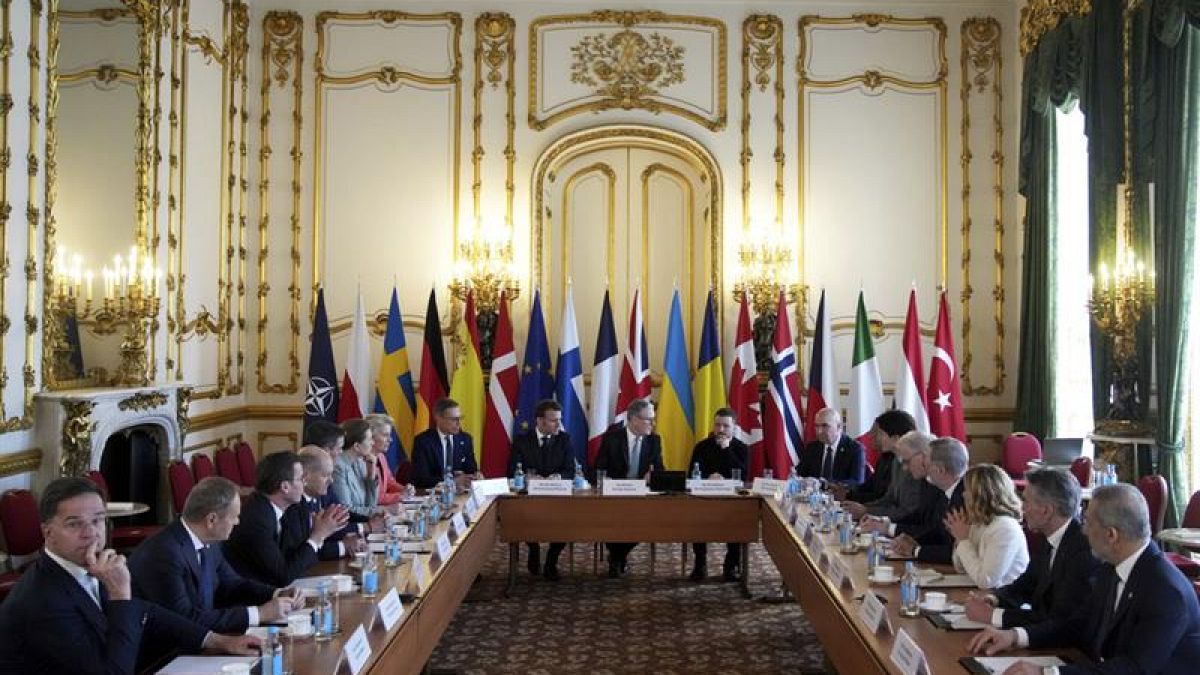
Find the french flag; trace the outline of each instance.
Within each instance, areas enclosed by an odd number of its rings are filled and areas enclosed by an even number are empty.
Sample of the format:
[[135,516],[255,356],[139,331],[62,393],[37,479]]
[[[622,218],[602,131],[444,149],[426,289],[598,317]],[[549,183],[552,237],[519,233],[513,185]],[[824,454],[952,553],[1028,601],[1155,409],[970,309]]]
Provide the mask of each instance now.
[[590,436],[588,440],[587,456],[588,466],[593,464],[603,434],[614,421],[621,368],[621,361],[618,349],[609,295],[606,290],[603,302],[602,313],[595,350],[590,396],[589,427]]
[[816,441],[815,424],[815,416],[822,409],[829,408],[840,411],[839,394],[833,356],[830,315],[827,311],[825,291],[822,289],[816,320],[816,333],[812,346],[805,423],[805,442]]
[[781,290],[779,298],[776,324],[771,352],[770,376],[764,414],[765,443],[767,468],[772,469],[775,476],[786,476],[798,462],[803,433],[803,425],[798,393],[797,359],[790,329],[790,321],[785,293]]
[[649,357],[639,291],[635,291],[630,319],[628,346],[620,376],[619,391],[616,407],[615,421],[624,422],[629,404],[636,399],[647,399],[651,396],[652,387],[649,375]]

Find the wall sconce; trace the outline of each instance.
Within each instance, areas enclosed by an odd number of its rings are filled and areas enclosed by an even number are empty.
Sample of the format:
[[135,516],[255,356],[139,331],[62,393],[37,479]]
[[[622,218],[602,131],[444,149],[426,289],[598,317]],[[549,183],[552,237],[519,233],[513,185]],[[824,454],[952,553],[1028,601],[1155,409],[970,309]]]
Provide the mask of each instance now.
[[476,318],[480,339],[481,362],[485,370],[491,369],[491,352],[498,316],[500,298],[503,293],[510,302],[519,297],[520,286],[513,263],[513,250],[511,240],[512,229],[510,223],[489,222],[476,224],[470,237],[462,241],[459,245],[454,277],[449,286],[452,296],[461,302],[465,302],[468,293],[473,291],[477,313]]
[[[746,298],[755,313],[753,328],[756,358],[760,370],[768,370],[770,350],[776,323],[777,304],[779,291],[784,289],[789,303],[795,303],[803,300],[802,288],[797,284],[791,282],[793,266],[793,250],[783,241],[781,223],[774,221],[769,225],[757,220],[745,231],[744,240],[738,251],[739,277],[733,288],[733,297],[739,302]],[[797,309],[797,316],[803,316],[803,312]]]

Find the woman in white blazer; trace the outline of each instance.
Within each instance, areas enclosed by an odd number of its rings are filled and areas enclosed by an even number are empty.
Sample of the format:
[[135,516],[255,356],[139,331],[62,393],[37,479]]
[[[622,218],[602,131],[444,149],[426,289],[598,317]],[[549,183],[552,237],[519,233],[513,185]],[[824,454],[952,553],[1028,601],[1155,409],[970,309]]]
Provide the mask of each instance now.
[[964,476],[964,510],[953,511],[946,516],[946,526],[954,538],[953,561],[957,570],[968,575],[980,589],[992,589],[1007,585],[1020,576],[1029,564],[1027,540],[1021,526],[1021,504],[1011,480],[1005,472],[992,463],[970,468]]

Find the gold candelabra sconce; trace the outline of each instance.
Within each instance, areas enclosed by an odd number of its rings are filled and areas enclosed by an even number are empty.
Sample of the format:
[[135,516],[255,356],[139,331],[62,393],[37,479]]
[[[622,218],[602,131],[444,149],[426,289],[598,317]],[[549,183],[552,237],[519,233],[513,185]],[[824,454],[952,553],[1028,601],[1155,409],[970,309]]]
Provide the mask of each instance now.
[[500,300],[503,295],[510,303],[520,296],[520,284],[513,261],[512,232],[511,223],[485,223],[476,222],[472,237],[460,242],[454,277],[449,286],[452,296],[460,302],[465,302],[469,293],[473,295],[476,308],[476,324],[479,332],[481,360],[484,369],[490,369],[491,351],[498,319]]
[[793,266],[793,251],[784,241],[781,233],[782,227],[777,220],[768,225],[759,220],[751,224],[738,251],[739,277],[733,288],[733,298],[739,302],[746,299],[755,313],[753,329],[756,358],[760,370],[767,370],[770,363],[769,355],[777,318],[777,305],[781,289],[790,305],[803,299],[803,287],[791,281]]
[[[104,266],[100,279],[101,289],[97,299],[94,271],[84,268],[82,255],[75,254],[68,258],[65,249],[60,246],[57,259],[62,261],[60,271],[55,273],[50,305],[54,320],[48,324],[53,354],[55,379],[59,381],[79,380],[88,376],[96,386],[148,385],[147,341],[149,333],[159,313],[160,299],[157,288],[161,275],[150,260],[139,260],[137,247],[131,247],[128,257],[114,256],[112,267]],[[94,335],[109,335],[123,331],[120,347],[120,364],[115,375],[109,377],[103,368],[93,368],[86,373],[81,371],[82,362],[78,328],[85,324]]]

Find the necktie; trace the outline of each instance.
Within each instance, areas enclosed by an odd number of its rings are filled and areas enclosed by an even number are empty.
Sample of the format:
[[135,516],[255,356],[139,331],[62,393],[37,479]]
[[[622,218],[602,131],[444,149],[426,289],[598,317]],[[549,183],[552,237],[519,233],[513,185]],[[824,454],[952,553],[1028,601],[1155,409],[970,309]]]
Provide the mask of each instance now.
[[102,608],[101,596],[100,595],[98,579],[90,574],[85,574],[84,578],[85,582],[85,587],[89,595],[96,604],[97,606]]
[[627,474],[627,478],[632,479],[638,478],[638,472],[640,464],[640,448],[642,437],[636,436],[630,453],[629,466]]
[[444,436],[445,440],[443,454],[443,470],[450,469],[452,465],[453,450],[452,445],[452,436]]
[[1057,551],[1057,547],[1052,544],[1048,544],[1049,548],[1049,552],[1047,568],[1047,573],[1053,569],[1053,565]]
[[832,454],[830,446],[825,446],[823,457],[821,473],[821,478],[828,480],[832,478]]
[[547,455],[549,436],[540,436],[539,453],[539,467],[537,467],[541,474],[541,468],[549,466]]
[[1095,636],[1095,657],[1103,656],[1103,646],[1112,627],[1112,623],[1118,598],[1118,588],[1120,581],[1115,568],[1106,565],[1105,571],[1100,574],[1105,584],[1105,591],[1102,601],[1100,626]]
[[211,609],[214,605],[214,601],[215,591],[213,575],[209,573],[206,563],[208,558],[211,554],[208,547],[206,546],[197,550],[200,564],[200,589],[202,605],[204,609]]

